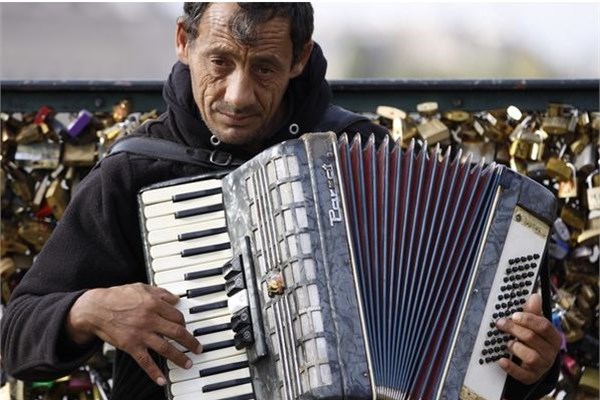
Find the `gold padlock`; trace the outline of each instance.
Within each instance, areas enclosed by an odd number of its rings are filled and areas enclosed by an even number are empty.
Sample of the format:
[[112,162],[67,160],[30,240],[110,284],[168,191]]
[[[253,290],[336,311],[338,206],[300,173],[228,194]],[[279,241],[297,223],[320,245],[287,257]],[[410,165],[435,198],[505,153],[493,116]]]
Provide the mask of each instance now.
[[125,99],[120,101],[120,102],[113,106],[113,110],[112,117],[117,122],[123,122],[132,111],[132,103],[127,99]]
[[44,222],[31,220],[21,221],[18,230],[19,236],[29,243],[33,246],[35,250],[39,252],[50,236],[52,229],[50,225]]
[[69,143],[65,143],[63,154],[63,164],[66,166],[71,166],[86,167],[93,166],[96,161],[97,154],[96,145],[95,143],[91,143],[82,145],[74,145]]
[[546,168],[549,176],[557,180],[561,181],[565,181],[570,179],[571,175],[571,170],[566,163],[562,158],[566,149],[566,145],[562,147],[562,148],[558,156],[553,156],[548,159],[546,163]]
[[61,219],[65,211],[68,201],[67,188],[65,188],[66,182],[60,178],[56,178],[50,185],[46,193],[45,197],[48,203],[52,210],[53,215],[57,220]]
[[585,217],[582,211],[573,203],[567,203],[562,206],[560,214],[561,219],[568,225],[582,232],[585,228]]
[[450,138],[450,133],[447,127],[439,119],[433,119],[428,121],[417,126],[417,130],[419,135],[422,139],[426,141],[429,146],[446,140]]
[[588,210],[600,210],[600,186],[594,186],[594,176],[600,174],[597,169],[587,176],[586,181],[587,186],[586,193],[587,204]]
[[525,142],[522,138],[522,131],[519,131],[517,138],[510,144],[509,149],[509,155],[513,158],[521,159],[522,160],[527,159],[529,153],[530,147],[529,143]]
[[576,173],[577,171],[574,165],[570,163],[566,163],[569,168],[572,172],[569,180],[559,182],[558,193],[558,197],[563,199],[568,198],[574,198],[578,196],[578,184],[577,177]]
[[584,133],[584,134],[579,135],[576,140],[573,141],[569,146],[570,149],[573,154],[578,155],[579,155],[590,142],[590,140],[589,135],[588,135]]

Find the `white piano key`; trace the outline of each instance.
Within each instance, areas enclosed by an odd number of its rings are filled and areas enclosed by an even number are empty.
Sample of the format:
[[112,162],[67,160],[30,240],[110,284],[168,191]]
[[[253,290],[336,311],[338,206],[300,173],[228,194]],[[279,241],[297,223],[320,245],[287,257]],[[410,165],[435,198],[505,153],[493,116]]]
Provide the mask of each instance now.
[[[211,368],[243,362],[248,360],[246,352],[244,352],[231,356],[223,356],[214,360],[201,362],[193,364],[192,368],[188,369],[179,368],[179,367],[174,368],[168,372],[168,376],[171,383],[175,383],[191,379],[199,378],[199,371],[207,368]],[[217,350],[218,351],[226,350],[227,349]],[[224,352],[223,354],[229,354]]]
[[[225,348],[204,353],[196,354],[190,352],[186,352],[185,355],[192,361],[193,365],[197,365],[208,362],[221,360],[230,357],[243,354],[244,356],[247,350],[243,349],[238,350],[234,346]],[[167,367],[169,371],[169,378],[172,381],[182,380],[187,374],[182,371],[189,371],[178,366],[171,361],[167,359]],[[199,369],[195,367],[191,367],[198,374]]]
[[178,241],[152,246],[150,248],[150,254],[153,259],[157,259],[163,257],[171,256],[180,254],[182,250],[187,249],[212,245],[226,243],[230,242],[228,233],[220,233],[222,234],[213,235],[196,239],[192,239],[183,241]]
[[220,400],[235,396],[239,396],[253,393],[252,384],[248,383],[243,385],[224,389],[206,393],[202,393],[201,390],[198,392],[190,393],[183,395],[174,397],[173,400]]
[[225,218],[224,210],[182,218],[177,218],[172,214],[146,219],[146,229],[150,232],[171,227],[179,227],[191,224],[200,223]]
[[154,272],[158,272],[181,267],[189,266],[201,263],[206,263],[211,262],[225,258],[232,258],[233,254],[231,249],[227,249],[209,253],[186,257],[174,256],[165,257],[154,260],[152,260],[151,267]]
[[223,284],[226,282],[223,276],[217,276],[209,278],[195,280],[175,282],[165,284],[160,286],[161,288],[165,289],[174,294],[180,296],[185,296],[187,291],[198,288],[203,288]]
[[219,179],[206,179],[208,180],[203,180],[179,185],[160,188],[145,191],[142,195],[142,203],[145,205],[171,200],[173,195],[178,194],[210,189],[218,188],[222,187],[222,181]]
[[150,205],[144,206],[144,216],[147,218],[152,218],[165,215],[172,214],[176,212],[186,210],[220,204],[223,204],[222,194],[215,194],[207,196],[178,202],[167,201]]
[[156,230],[154,231],[148,232],[147,238],[150,245],[155,245],[163,243],[178,241],[178,235],[193,232],[203,231],[209,229],[221,228],[226,226],[226,219],[221,218],[204,222],[169,228]]
[[160,286],[167,283],[181,281],[185,280],[185,274],[190,273],[210,270],[223,267],[223,265],[229,261],[229,258],[222,258],[222,259],[190,266],[188,266],[170,270],[158,272],[154,274],[153,278],[155,285]]
[[225,292],[221,292],[195,298],[187,299],[189,298],[181,298],[179,302],[174,307],[183,314],[186,325],[192,322],[217,317],[224,315],[230,315],[227,307],[219,308],[214,310],[210,310],[202,312],[191,313],[190,310],[194,307],[226,301],[227,301],[227,296]]
[[202,392],[202,388],[207,385],[225,382],[232,380],[246,378],[250,377],[250,372],[248,368],[244,368],[204,377],[199,377],[195,379],[175,383],[170,386],[171,395],[176,396],[197,392],[203,393],[199,398],[204,398],[204,393]]
[[[234,336],[234,332],[231,330],[227,330],[223,331],[200,336],[196,337],[204,347],[205,346],[212,343],[216,343],[225,341],[229,340],[233,340]],[[188,350],[180,344],[172,340],[168,341],[178,350],[183,352]],[[210,351],[206,353],[210,353]]]
[[236,293],[228,299],[228,308],[230,313],[233,314],[243,308],[248,306],[248,293],[246,289],[244,289]]

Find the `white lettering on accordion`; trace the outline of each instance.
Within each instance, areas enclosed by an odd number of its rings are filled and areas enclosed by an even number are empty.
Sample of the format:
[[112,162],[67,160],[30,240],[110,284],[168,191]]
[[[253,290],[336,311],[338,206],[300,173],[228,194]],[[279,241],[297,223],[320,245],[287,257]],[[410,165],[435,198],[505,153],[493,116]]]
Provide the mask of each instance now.
[[334,178],[335,174],[333,165],[329,164],[324,164],[322,167],[325,171],[327,179],[327,185],[329,190],[331,201],[331,208],[328,213],[329,214],[330,226],[334,226],[334,222],[341,222],[342,220],[340,205],[339,195],[336,187]]

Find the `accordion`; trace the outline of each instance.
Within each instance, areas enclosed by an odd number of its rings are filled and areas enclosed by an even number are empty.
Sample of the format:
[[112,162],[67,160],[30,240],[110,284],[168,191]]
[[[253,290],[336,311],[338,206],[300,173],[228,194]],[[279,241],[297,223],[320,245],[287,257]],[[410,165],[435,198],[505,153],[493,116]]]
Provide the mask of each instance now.
[[187,371],[168,361],[163,364],[168,376],[168,397],[176,400],[204,399],[501,399],[507,376],[495,361],[510,356],[507,350],[508,335],[496,329],[494,321],[520,310],[534,288],[556,207],[554,196],[543,186],[500,165],[473,165],[468,157],[451,156],[451,152],[404,149],[386,139],[378,145],[372,136],[364,144],[358,134],[353,140],[330,133],[312,133],[267,149],[234,171],[173,180],[142,189],[138,195],[149,281],[182,297],[177,307],[184,315],[187,327],[205,347],[202,355],[188,354],[195,366]]

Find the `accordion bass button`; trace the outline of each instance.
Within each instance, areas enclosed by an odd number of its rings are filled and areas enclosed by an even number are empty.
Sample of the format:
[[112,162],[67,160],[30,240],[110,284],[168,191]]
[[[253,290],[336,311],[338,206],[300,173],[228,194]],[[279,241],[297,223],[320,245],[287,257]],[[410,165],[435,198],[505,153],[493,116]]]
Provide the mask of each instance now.
[[240,350],[249,346],[254,343],[254,336],[251,327],[246,327],[239,331],[234,337],[234,345],[236,349]]
[[244,277],[242,273],[238,273],[240,274],[235,275],[227,280],[226,282],[226,286],[225,288],[227,296],[230,297],[244,289],[245,289],[245,284]]
[[249,307],[245,307],[232,315],[231,321],[231,325],[234,332],[239,332],[243,329],[251,325],[251,319]]

